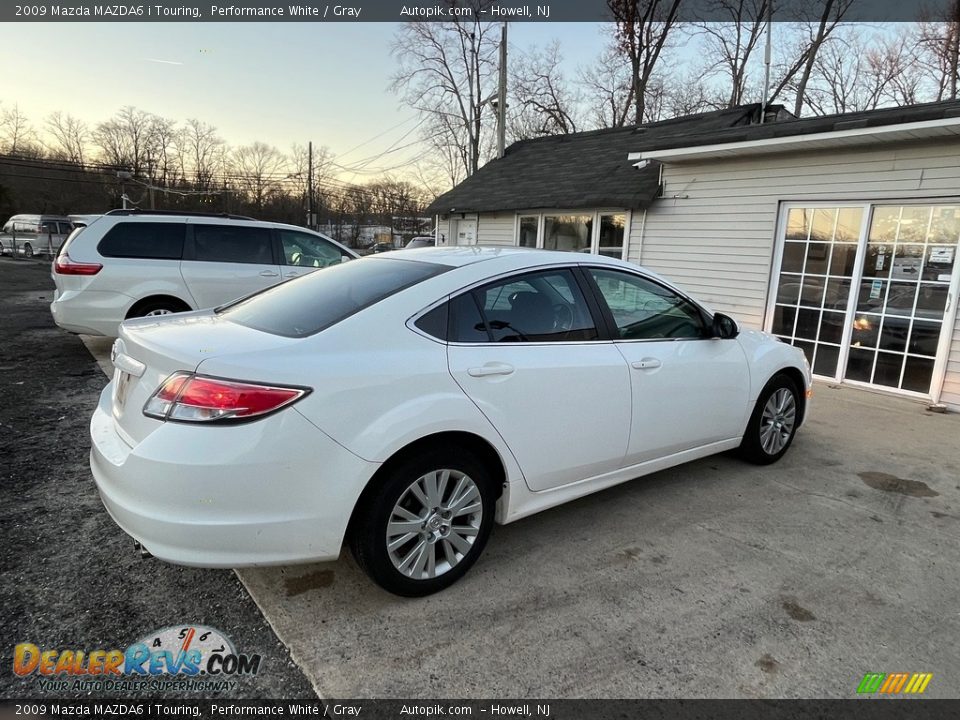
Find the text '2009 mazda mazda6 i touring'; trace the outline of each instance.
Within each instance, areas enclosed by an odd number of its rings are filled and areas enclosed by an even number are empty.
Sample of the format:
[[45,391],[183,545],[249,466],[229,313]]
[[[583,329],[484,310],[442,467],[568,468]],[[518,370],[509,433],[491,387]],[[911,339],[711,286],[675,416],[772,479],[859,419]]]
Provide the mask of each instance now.
[[92,470],[104,504],[119,526],[154,556],[170,562],[208,568],[335,560],[345,541],[372,580],[398,595],[417,596],[438,591],[460,578],[480,555],[495,521],[504,523],[669,466],[735,448],[750,462],[773,463],[787,451],[804,416],[812,383],[803,352],[759,331],[740,330],[733,319],[706,309],[654,273],[619,260],[536,250],[471,247],[407,250],[360,259],[291,281],[216,309],[124,322],[112,353],[115,371],[92,418]]

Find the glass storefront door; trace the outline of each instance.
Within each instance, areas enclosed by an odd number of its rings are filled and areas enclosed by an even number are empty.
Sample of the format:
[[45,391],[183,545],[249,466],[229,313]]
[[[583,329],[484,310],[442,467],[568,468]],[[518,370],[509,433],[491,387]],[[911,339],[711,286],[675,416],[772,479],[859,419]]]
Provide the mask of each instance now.
[[956,256],[960,239],[960,205],[885,205],[841,207],[788,207],[770,326],[770,331],[805,351],[815,374],[822,377],[929,395],[944,332],[952,289],[956,281]]

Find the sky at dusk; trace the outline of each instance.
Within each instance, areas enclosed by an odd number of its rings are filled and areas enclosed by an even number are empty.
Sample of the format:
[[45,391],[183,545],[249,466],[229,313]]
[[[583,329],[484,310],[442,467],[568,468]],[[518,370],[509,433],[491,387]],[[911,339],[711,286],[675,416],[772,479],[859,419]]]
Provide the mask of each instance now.
[[[193,117],[213,125],[232,147],[262,140],[288,153],[294,144],[328,146],[341,166],[365,168],[360,173],[337,171],[342,180],[360,183],[408,163],[426,150],[417,141],[417,119],[388,88],[397,63],[391,47],[400,25],[392,23],[244,23],[17,23],[16,42],[0,43],[0,111],[16,104],[37,129],[52,111],[63,111],[94,125],[128,105],[181,122]],[[572,81],[579,68],[594,64],[607,43],[611,26],[600,23],[510,23],[509,34],[511,54],[560,41],[564,75]],[[687,36],[670,56],[671,70],[679,63],[694,65],[703,60],[694,40]],[[896,35],[896,24],[857,25],[856,33]],[[760,74],[763,52],[761,47],[752,60]]]
[[[239,145],[262,139],[288,152],[292,143],[328,145],[342,164],[354,163],[384,150],[416,125],[412,111],[404,108],[388,87],[396,63],[390,49],[398,25],[383,23],[30,23],[17,25],[17,42],[0,44],[3,92],[0,109],[16,104],[38,127],[49,113],[60,109],[93,124],[108,118],[122,106],[129,105],[180,121],[194,117],[214,125],[231,145]],[[584,23],[515,23],[509,29],[511,47],[543,46],[555,39],[561,42],[566,72],[572,76],[578,65],[590,64],[604,47],[601,26]]]

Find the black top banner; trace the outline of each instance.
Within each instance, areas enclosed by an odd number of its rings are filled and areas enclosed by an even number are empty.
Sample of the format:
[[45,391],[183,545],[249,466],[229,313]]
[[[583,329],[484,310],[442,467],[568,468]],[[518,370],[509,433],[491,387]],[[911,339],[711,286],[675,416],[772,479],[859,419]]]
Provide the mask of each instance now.
[[[613,17],[607,0],[351,0],[340,3],[323,0],[296,0],[287,3],[263,0],[220,0],[199,2],[168,0],[114,4],[84,0],[53,2],[27,0],[22,3],[3,2],[0,6],[0,21],[57,22],[454,22],[611,22]],[[947,19],[945,10],[938,10],[937,3],[904,2],[900,0],[844,0],[832,3],[829,13],[843,7],[843,20],[850,22],[890,22]],[[732,22],[732,8],[741,8],[740,0],[681,0],[676,8],[675,21]],[[774,22],[817,22],[823,14],[828,0],[774,0],[770,19]],[[664,18],[673,6],[673,0],[638,0],[641,13],[652,1]],[[750,6],[761,13],[762,2],[742,2],[748,17],[740,17],[740,21],[749,21]]]
[[435,720],[449,718],[466,718],[488,720],[735,720],[955,720],[960,710],[960,700],[891,699],[850,700],[554,700],[550,699],[476,700],[361,700],[308,699],[302,700],[82,700],[44,700],[0,702],[0,720],[19,718],[59,718],[65,716],[100,718],[218,718],[222,720],[256,717],[292,717],[385,720]]

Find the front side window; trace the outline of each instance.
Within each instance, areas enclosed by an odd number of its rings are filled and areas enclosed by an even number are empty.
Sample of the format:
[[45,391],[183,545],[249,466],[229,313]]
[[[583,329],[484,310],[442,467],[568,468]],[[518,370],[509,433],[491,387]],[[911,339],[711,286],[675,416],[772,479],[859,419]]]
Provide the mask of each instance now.
[[302,232],[287,230],[280,230],[279,232],[284,254],[285,264],[302,267],[326,267],[342,262],[343,254],[337,246],[321,237]]
[[269,228],[226,225],[195,224],[194,227],[195,261],[261,264],[273,264],[271,234]]
[[654,282],[633,274],[605,269],[591,268],[589,271],[610,311],[621,339],[662,339],[699,338],[705,336],[705,322],[699,309],[684,297]]
[[[525,274],[490,284],[472,292],[491,342],[568,342],[594,340],[598,338],[598,332],[586,302],[570,269],[560,269]],[[463,327],[470,328],[470,319],[464,322]],[[477,317],[470,312],[471,319]]]
[[119,222],[104,235],[98,246],[98,252],[105,257],[165,259],[181,259],[184,244],[185,224],[181,222],[167,223],[135,222]]

